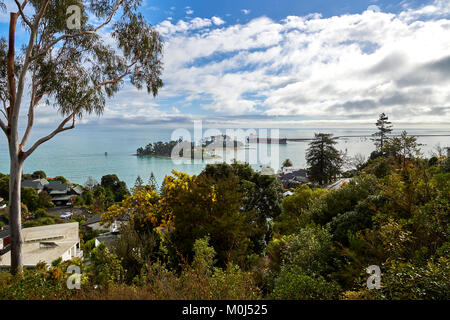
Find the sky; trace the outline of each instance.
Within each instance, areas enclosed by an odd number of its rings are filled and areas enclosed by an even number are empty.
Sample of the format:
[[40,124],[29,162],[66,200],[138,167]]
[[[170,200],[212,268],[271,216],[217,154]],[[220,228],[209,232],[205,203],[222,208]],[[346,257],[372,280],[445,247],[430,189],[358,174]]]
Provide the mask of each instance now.
[[[385,112],[392,121],[403,127],[426,128],[450,128],[450,0],[411,1],[357,0],[319,0],[313,1],[291,0],[248,0],[208,1],[144,0],[140,10],[146,18],[160,33],[164,41],[164,87],[156,98],[125,83],[121,92],[108,101],[103,117],[87,116],[81,122],[83,126],[134,127],[188,127],[195,120],[202,120],[205,127],[237,128],[317,128],[363,128],[373,124],[380,113]],[[43,126],[55,126],[59,118],[52,107],[42,105],[36,115],[37,124]],[[8,14],[0,13],[0,36],[7,37]],[[14,7],[14,0],[5,0],[9,10]],[[23,32],[19,34],[19,42],[25,40],[27,35]]]

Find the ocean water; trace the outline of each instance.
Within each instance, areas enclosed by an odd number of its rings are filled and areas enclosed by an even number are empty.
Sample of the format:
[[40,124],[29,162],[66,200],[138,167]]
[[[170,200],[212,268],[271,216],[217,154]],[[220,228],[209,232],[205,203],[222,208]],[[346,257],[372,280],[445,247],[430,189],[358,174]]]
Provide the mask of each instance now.
[[[201,172],[207,163],[218,161],[229,161],[233,158],[250,162],[257,171],[261,165],[269,165],[278,170],[285,159],[290,159],[296,167],[306,167],[305,153],[309,142],[290,142],[286,145],[273,145],[251,144],[249,150],[216,152],[223,157],[219,160],[195,161],[183,161],[183,163],[176,163],[170,159],[151,157],[138,157],[133,155],[138,148],[152,142],[170,140],[173,130],[157,128],[127,129],[101,128],[79,128],[62,133],[40,147],[26,160],[24,167],[24,173],[31,173],[36,170],[44,170],[49,177],[61,175],[73,183],[84,184],[89,176],[99,181],[104,174],[117,174],[119,178],[127,183],[128,187],[132,187],[137,177],[141,176],[147,182],[152,171],[160,184],[165,176],[171,174],[172,170],[182,171],[191,174],[197,174]],[[315,132],[321,132],[332,133],[336,136],[366,136],[374,132],[373,127],[369,130],[353,129],[325,129],[280,129],[280,138],[312,138]],[[424,155],[428,156],[438,142],[442,147],[450,146],[450,130],[414,130],[408,129],[408,133],[414,135],[435,135],[418,137],[418,141],[423,144],[422,149]],[[336,148],[345,151],[351,156],[360,153],[367,157],[375,148],[369,137],[340,138]],[[0,137],[0,172],[9,173],[9,157],[6,139],[2,133]],[[36,128],[29,143],[49,131]],[[250,151],[257,154],[256,161],[249,156]],[[272,162],[266,160],[273,154]],[[399,133],[400,129],[393,132]]]

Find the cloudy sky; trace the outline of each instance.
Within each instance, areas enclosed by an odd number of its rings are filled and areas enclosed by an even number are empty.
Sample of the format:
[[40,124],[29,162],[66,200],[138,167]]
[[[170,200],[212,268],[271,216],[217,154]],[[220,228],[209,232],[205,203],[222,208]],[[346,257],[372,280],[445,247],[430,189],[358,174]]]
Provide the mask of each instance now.
[[[111,126],[154,126],[177,127],[188,124],[195,120],[203,120],[205,126],[283,128],[318,127],[365,127],[373,123],[379,113],[386,112],[392,120],[404,127],[427,128],[450,128],[450,0],[421,1],[347,0],[319,0],[315,1],[281,0],[178,1],[172,0],[145,0],[141,11],[161,34],[165,43],[163,80],[165,85],[156,99],[125,84],[122,91],[109,102],[102,118],[90,117],[83,120],[85,124],[99,124]],[[42,125],[57,123],[52,108],[42,107],[37,121]],[[0,14],[0,35],[7,36],[7,14]]]

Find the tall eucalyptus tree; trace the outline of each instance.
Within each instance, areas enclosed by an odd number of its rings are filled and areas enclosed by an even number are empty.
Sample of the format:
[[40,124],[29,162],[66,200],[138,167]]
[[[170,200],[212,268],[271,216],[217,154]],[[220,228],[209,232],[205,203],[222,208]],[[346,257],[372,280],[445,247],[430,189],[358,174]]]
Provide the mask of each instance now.
[[[155,96],[162,85],[161,75],[162,71],[162,42],[158,33],[137,10],[143,0],[14,0],[16,6],[10,16],[8,39],[0,38],[0,99],[3,105],[0,115],[0,127],[8,139],[10,163],[9,205],[11,229],[11,273],[22,273],[23,265],[21,227],[21,178],[24,161],[41,145],[60,133],[74,128],[78,119],[87,114],[102,114],[107,99],[115,95],[127,81],[139,89],[144,88]],[[62,118],[55,129],[28,146],[29,137],[34,125],[35,113],[42,102],[53,105]],[[27,39],[20,51],[16,54],[16,30],[18,26],[26,31]],[[23,135],[19,138],[19,115],[25,101],[28,113]],[[4,1],[0,0],[0,4],[4,7]]]

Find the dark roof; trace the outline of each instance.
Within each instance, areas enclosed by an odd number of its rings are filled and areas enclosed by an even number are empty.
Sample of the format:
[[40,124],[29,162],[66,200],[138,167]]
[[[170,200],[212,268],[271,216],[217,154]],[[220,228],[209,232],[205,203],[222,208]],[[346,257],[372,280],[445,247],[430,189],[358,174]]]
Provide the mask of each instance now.
[[67,192],[68,188],[68,185],[57,180],[52,180],[54,181],[50,181],[48,185],[45,187],[51,191],[54,191],[63,192],[63,191]]
[[2,239],[8,237],[10,234],[9,226],[7,226],[9,225],[5,226],[3,231],[0,231],[0,239]]
[[36,190],[42,190],[44,187],[40,180],[23,180],[21,184],[22,187],[27,187],[32,188]]
[[299,178],[307,178],[307,171],[303,169],[301,169],[296,171],[295,171],[291,173],[282,174],[280,177],[281,180],[290,180],[294,179],[298,177]]
[[105,244],[107,246],[105,247],[111,248],[118,239],[120,235],[116,233],[106,233],[99,235],[96,239],[96,240]]

